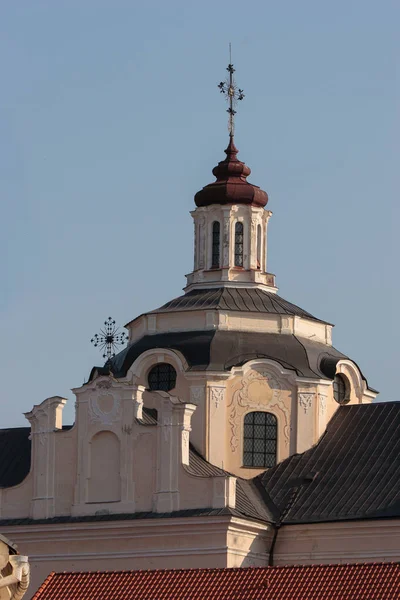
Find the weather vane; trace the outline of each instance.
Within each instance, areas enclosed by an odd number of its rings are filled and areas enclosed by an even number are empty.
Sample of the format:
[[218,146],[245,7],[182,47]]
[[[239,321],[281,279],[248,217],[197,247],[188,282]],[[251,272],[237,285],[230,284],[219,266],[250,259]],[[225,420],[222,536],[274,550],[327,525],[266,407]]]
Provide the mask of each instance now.
[[99,346],[101,351],[103,351],[103,358],[109,360],[115,356],[115,351],[126,341],[128,336],[125,332],[119,332],[119,328],[116,327],[115,322],[110,316],[104,323],[104,329],[101,329],[99,334],[95,334],[91,340],[91,342],[95,347]]
[[229,44],[229,53],[230,57],[229,64],[227,68],[229,75],[226,80],[219,83],[218,86],[220,92],[224,94],[229,104],[227,111],[229,114],[229,121],[228,128],[230,137],[234,137],[234,117],[236,113],[235,107],[237,106],[237,102],[243,100],[245,96],[242,89],[237,87],[234,79],[234,75],[235,70],[232,63],[231,52],[231,44]]

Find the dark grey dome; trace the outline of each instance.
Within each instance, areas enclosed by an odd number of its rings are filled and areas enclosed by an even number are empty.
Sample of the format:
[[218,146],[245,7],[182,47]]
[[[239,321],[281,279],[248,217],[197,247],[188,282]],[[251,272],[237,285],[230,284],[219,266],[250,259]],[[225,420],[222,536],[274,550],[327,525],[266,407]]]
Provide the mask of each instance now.
[[247,312],[256,312],[272,314],[276,314],[293,315],[325,323],[308,312],[301,308],[291,303],[274,293],[269,292],[256,288],[244,288],[223,287],[211,289],[195,289],[187,293],[168,302],[151,313],[158,313],[194,310],[225,310]]

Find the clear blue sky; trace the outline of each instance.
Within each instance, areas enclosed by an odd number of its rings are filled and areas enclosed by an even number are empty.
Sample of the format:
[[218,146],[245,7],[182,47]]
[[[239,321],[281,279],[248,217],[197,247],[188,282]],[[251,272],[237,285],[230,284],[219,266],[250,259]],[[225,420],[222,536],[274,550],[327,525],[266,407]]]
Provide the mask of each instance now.
[[192,265],[192,222],[193,194],[213,179],[211,172],[227,144],[227,115],[216,85],[225,75],[230,40],[238,83],[247,93],[237,118],[236,139],[241,158],[252,168],[251,181],[269,192],[270,200],[269,270],[276,274],[281,296],[334,324],[334,345],[358,362],[372,386],[381,390],[381,400],[399,400],[399,196],[399,40],[400,4],[395,0],[285,1],[204,1],[2,0],[0,8],[0,62],[1,66],[0,123],[1,271],[1,379],[2,427],[27,424],[22,413],[52,394],[69,398],[64,422],[73,422],[74,402],[70,388],[83,384],[94,364],[102,364],[101,356],[89,341],[109,314],[121,325],[179,295]]

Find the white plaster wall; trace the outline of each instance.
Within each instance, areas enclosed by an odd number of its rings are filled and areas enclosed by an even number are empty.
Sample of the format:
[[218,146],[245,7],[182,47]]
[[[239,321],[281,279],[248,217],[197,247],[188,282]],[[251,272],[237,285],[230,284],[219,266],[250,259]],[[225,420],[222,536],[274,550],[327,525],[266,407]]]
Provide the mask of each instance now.
[[156,519],[63,524],[4,527],[1,533],[11,537],[29,557],[31,568],[31,584],[27,595],[33,594],[51,571],[70,571],[152,569],[187,568],[208,568],[236,566],[267,566],[267,550],[271,536],[269,525],[247,522],[227,517],[195,517],[183,519]]
[[278,565],[291,564],[330,564],[363,562],[400,561],[400,519],[377,519],[373,520],[350,521],[301,525],[286,525],[279,530],[274,553],[274,564]]

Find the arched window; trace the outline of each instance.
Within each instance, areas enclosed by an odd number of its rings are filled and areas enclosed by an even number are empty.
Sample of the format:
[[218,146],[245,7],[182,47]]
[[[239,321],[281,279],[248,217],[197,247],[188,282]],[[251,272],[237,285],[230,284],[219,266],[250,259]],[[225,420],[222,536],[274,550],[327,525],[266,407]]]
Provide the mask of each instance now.
[[173,366],[167,363],[160,363],[153,367],[150,371],[148,375],[148,385],[150,390],[154,391],[156,390],[169,391],[175,387],[176,383],[176,371]]
[[350,393],[349,386],[347,382],[346,378],[339,374],[334,376],[333,389],[334,400],[340,404],[347,404],[350,399]]
[[277,445],[277,419],[273,414],[266,412],[251,412],[246,415],[244,419],[243,461],[243,467],[272,467],[276,465]]
[[262,229],[260,223],[257,227],[257,269],[261,269],[261,248],[262,244],[261,243],[261,239]]
[[239,267],[243,267],[243,223],[238,221],[235,225],[235,235],[234,258],[234,265]]
[[211,266],[214,268],[220,267],[220,223],[214,220],[212,228],[212,262]]

